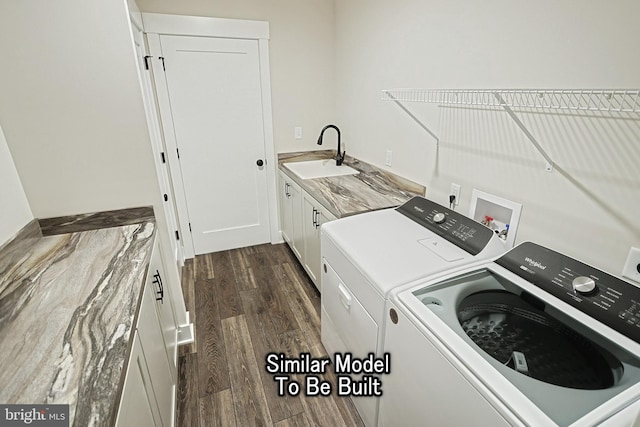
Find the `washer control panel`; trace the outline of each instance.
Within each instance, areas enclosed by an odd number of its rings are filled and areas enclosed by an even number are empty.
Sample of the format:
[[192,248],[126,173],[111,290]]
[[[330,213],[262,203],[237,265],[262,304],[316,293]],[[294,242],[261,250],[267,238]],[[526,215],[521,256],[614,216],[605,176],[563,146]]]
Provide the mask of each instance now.
[[476,255],[484,249],[494,235],[493,231],[479,223],[467,217],[429,200],[422,197],[415,197],[396,209],[397,211],[464,250],[472,255]]
[[531,242],[525,242],[508,252],[495,262],[585,313],[634,340],[640,343],[640,289],[632,284],[572,258]]

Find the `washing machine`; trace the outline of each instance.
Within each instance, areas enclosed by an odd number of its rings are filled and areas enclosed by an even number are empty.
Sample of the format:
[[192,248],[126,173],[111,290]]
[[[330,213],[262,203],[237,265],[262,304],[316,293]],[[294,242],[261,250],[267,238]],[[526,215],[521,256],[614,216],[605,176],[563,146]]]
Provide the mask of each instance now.
[[[321,231],[322,272],[321,319],[321,332],[322,342],[330,356],[337,353],[363,358],[369,355],[379,356],[382,351],[386,300],[392,289],[420,278],[433,277],[439,274],[482,262],[506,251],[504,242],[489,229],[473,220],[423,197],[415,197],[398,208],[375,211],[341,219],[324,224]],[[378,398],[374,396],[364,397],[353,396],[353,402],[365,424],[369,427],[377,426]]]
[[384,350],[393,359],[393,370],[384,383],[384,393],[380,402],[380,426],[443,426],[447,425],[500,426],[635,426],[640,405],[640,288],[579,261],[534,243],[525,242],[495,260],[432,280],[423,281],[393,293],[388,303]]

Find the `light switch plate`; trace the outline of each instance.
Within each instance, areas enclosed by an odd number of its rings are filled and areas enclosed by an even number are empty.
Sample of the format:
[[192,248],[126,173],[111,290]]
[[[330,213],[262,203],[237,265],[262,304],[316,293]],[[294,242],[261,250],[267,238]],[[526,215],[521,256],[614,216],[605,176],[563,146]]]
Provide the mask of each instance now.
[[623,269],[622,276],[626,278],[634,281],[640,284],[640,249],[632,247],[629,252],[625,265]]
[[385,165],[390,167],[392,164],[392,150],[387,150],[386,153]]
[[299,140],[302,139],[302,127],[298,127],[300,126],[294,128],[294,135],[295,139]]

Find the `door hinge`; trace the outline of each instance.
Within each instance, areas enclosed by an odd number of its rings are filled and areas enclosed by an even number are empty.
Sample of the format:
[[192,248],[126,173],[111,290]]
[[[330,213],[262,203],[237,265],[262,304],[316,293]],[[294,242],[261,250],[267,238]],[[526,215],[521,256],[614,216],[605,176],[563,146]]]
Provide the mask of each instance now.
[[178,159],[180,159],[179,148],[176,148],[177,156]]
[[163,71],[166,71],[165,64],[165,58],[163,57],[158,57],[158,59],[160,59],[162,61]]
[[175,230],[175,232],[176,240],[180,240],[180,238],[178,230]]
[[192,231],[192,229],[190,221],[189,223],[189,229],[191,233]]
[[153,57],[149,55],[147,55],[143,57],[145,64],[145,69],[148,70],[149,70],[149,59]]
[[159,153],[161,154],[161,159],[163,164],[166,163],[166,159],[165,154],[164,152]]

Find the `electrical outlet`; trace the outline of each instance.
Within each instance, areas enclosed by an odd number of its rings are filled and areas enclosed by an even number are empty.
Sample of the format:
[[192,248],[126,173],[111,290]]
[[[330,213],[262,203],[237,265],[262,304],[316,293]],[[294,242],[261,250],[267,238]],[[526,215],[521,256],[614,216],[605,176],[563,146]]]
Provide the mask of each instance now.
[[387,166],[391,166],[392,164],[392,152],[391,150],[387,150],[386,152],[386,156],[385,165]]
[[450,192],[449,194],[455,196],[454,206],[457,206],[460,202],[460,195],[461,187],[460,185],[455,183],[451,183]]
[[625,265],[623,269],[622,276],[629,279],[634,281],[640,283],[640,249],[632,247],[629,252]]
[[295,139],[299,140],[302,139],[302,127],[295,127],[294,130],[294,135]]

